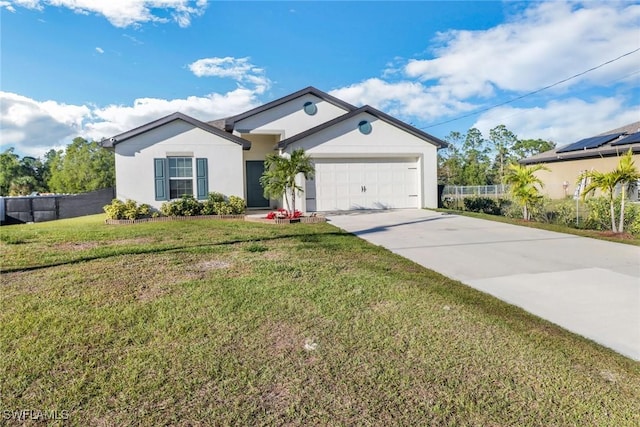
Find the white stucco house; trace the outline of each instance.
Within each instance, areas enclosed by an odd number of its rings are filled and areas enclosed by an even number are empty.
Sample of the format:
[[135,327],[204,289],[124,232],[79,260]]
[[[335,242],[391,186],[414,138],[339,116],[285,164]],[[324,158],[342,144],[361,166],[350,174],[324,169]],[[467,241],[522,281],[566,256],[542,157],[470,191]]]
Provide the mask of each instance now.
[[270,153],[286,154],[302,147],[315,163],[315,179],[299,183],[306,189],[296,206],[306,212],[344,210],[437,207],[437,150],[447,143],[369,106],[358,108],[313,87],[309,87],[235,116],[210,122],[203,122],[181,113],[176,113],[102,141],[103,147],[115,151],[117,197],[122,200],[130,199],[159,208],[162,203],[192,193],[197,199],[205,199],[210,191],[244,198],[249,208],[270,208],[281,206],[282,200],[265,200],[259,179],[263,172],[265,156]]

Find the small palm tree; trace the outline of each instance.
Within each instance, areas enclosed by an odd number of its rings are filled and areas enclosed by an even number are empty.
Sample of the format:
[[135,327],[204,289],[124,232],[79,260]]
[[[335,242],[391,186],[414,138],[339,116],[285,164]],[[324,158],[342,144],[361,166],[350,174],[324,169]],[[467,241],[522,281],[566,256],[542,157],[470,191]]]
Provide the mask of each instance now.
[[609,201],[610,207],[611,228],[613,233],[617,232],[615,217],[615,209],[614,202],[615,188],[620,181],[615,171],[605,173],[596,170],[586,171],[579,176],[578,181],[582,181],[586,177],[589,181],[582,194],[583,200],[588,195],[598,190],[605,194]]
[[636,185],[640,178],[640,173],[635,166],[633,158],[633,151],[630,149],[624,156],[622,156],[617,167],[614,172],[622,186],[621,193],[621,201],[619,222],[618,229],[620,233],[624,232],[624,214],[626,194],[627,187],[631,185]]
[[529,166],[517,164],[510,164],[505,178],[505,182],[510,185],[510,192],[517,203],[523,207],[523,220],[530,220],[530,215],[531,207],[535,205],[542,197],[537,184],[541,189],[545,184],[534,174],[541,170],[549,170],[545,165],[537,165]]
[[[296,179],[299,174],[303,175],[305,179],[313,178],[315,171],[314,167],[309,156],[305,154],[304,149],[297,149],[292,152],[290,156],[286,157],[278,154],[270,154],[265,157],[265,171],[259,181],[263,187],[265,197],[270,198],[276,198],[284,196],[287,208],[291,213],[295,212],[296,192],[303,192],[303,187],[297,184]],[[288,194],[291,194],[291,204],[289,204]]]

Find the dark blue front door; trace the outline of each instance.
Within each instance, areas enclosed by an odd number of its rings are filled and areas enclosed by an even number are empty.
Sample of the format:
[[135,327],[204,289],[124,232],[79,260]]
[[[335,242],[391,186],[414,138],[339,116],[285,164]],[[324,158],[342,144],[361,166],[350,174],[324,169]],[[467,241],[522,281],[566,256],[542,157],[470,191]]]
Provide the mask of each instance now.
[[246,174],[247,196],[247,207],[252,208],[264,208],[269,207],[269,201],[263,195],[263,189],[259,181],[264,171],[264,161],[246,161]]

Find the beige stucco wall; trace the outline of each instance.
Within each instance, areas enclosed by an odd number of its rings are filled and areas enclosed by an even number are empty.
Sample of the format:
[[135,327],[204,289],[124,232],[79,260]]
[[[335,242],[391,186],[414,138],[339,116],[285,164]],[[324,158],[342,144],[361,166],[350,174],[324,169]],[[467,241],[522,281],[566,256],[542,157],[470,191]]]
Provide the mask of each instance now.
[[[598,158],[575,160],[570,160],[545,164],[551,171],[537,171],[537,176],[543,181],[544,185],[543,191],[552,199],[560,199],[565,197],[565,192],[562,185],[565,181],[570,183],[566,191],[566,195],[573,196],[576,188],[578,178],[583,171],[597,170],[601,172],[608,172],[614,169],[619,163],[619,157],[607,157],[605,158]],[[640,165],[640,155],[633,155],[636,165]]]
[[267,154],[278,153],[277,146],[279,139],[279,135],[259,134],[240,134],[241,137],[251,142],[252,144],[250,149],[244,151],[243,156],[244,160],[264,160]]

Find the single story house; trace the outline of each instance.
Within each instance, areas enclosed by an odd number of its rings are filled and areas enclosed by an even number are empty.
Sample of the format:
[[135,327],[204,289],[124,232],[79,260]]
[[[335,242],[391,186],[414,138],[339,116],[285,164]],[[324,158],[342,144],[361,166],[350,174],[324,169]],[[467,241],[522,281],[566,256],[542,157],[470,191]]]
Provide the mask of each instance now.
[[[619,156],[624,155],[631,149],[636,166],[640,168],[640,121],[604,133],[596,136],[592,136],[521,160],[520,163],[525,165],[544,164],[550,171],[540,171],[536,174],[544,183],[544,191],[551,199],[559,199],[569,196],[578,196],[583,189],[578,181],[579,176],[585,171],[596,170],[602,172],[608,172],[614,170],[619,162]],[[631,200],[638,200],[638,185],[630,195]]]
[[238,115],[209,122],[203,122],[181,113],[175,113],[105,140],[101,144],[115,152],[116,176],[116,197],[122,200],[130,199],[159,208],[163,202],[190,194],[204,200],[211,191],[244,198],[249,208],[273,208],[282,205],[282,200],[265,200],[259,180],[263,173],[265,156],[270,153],[285,155],[301,147],[312,158],[316,172],[314,179],[299,183],[305,190],[296,207],[307,212],[342,210],[437,207],[437,149],[447,146],[445,142],[370,106],[356,107],[315,88],[309,87]]

